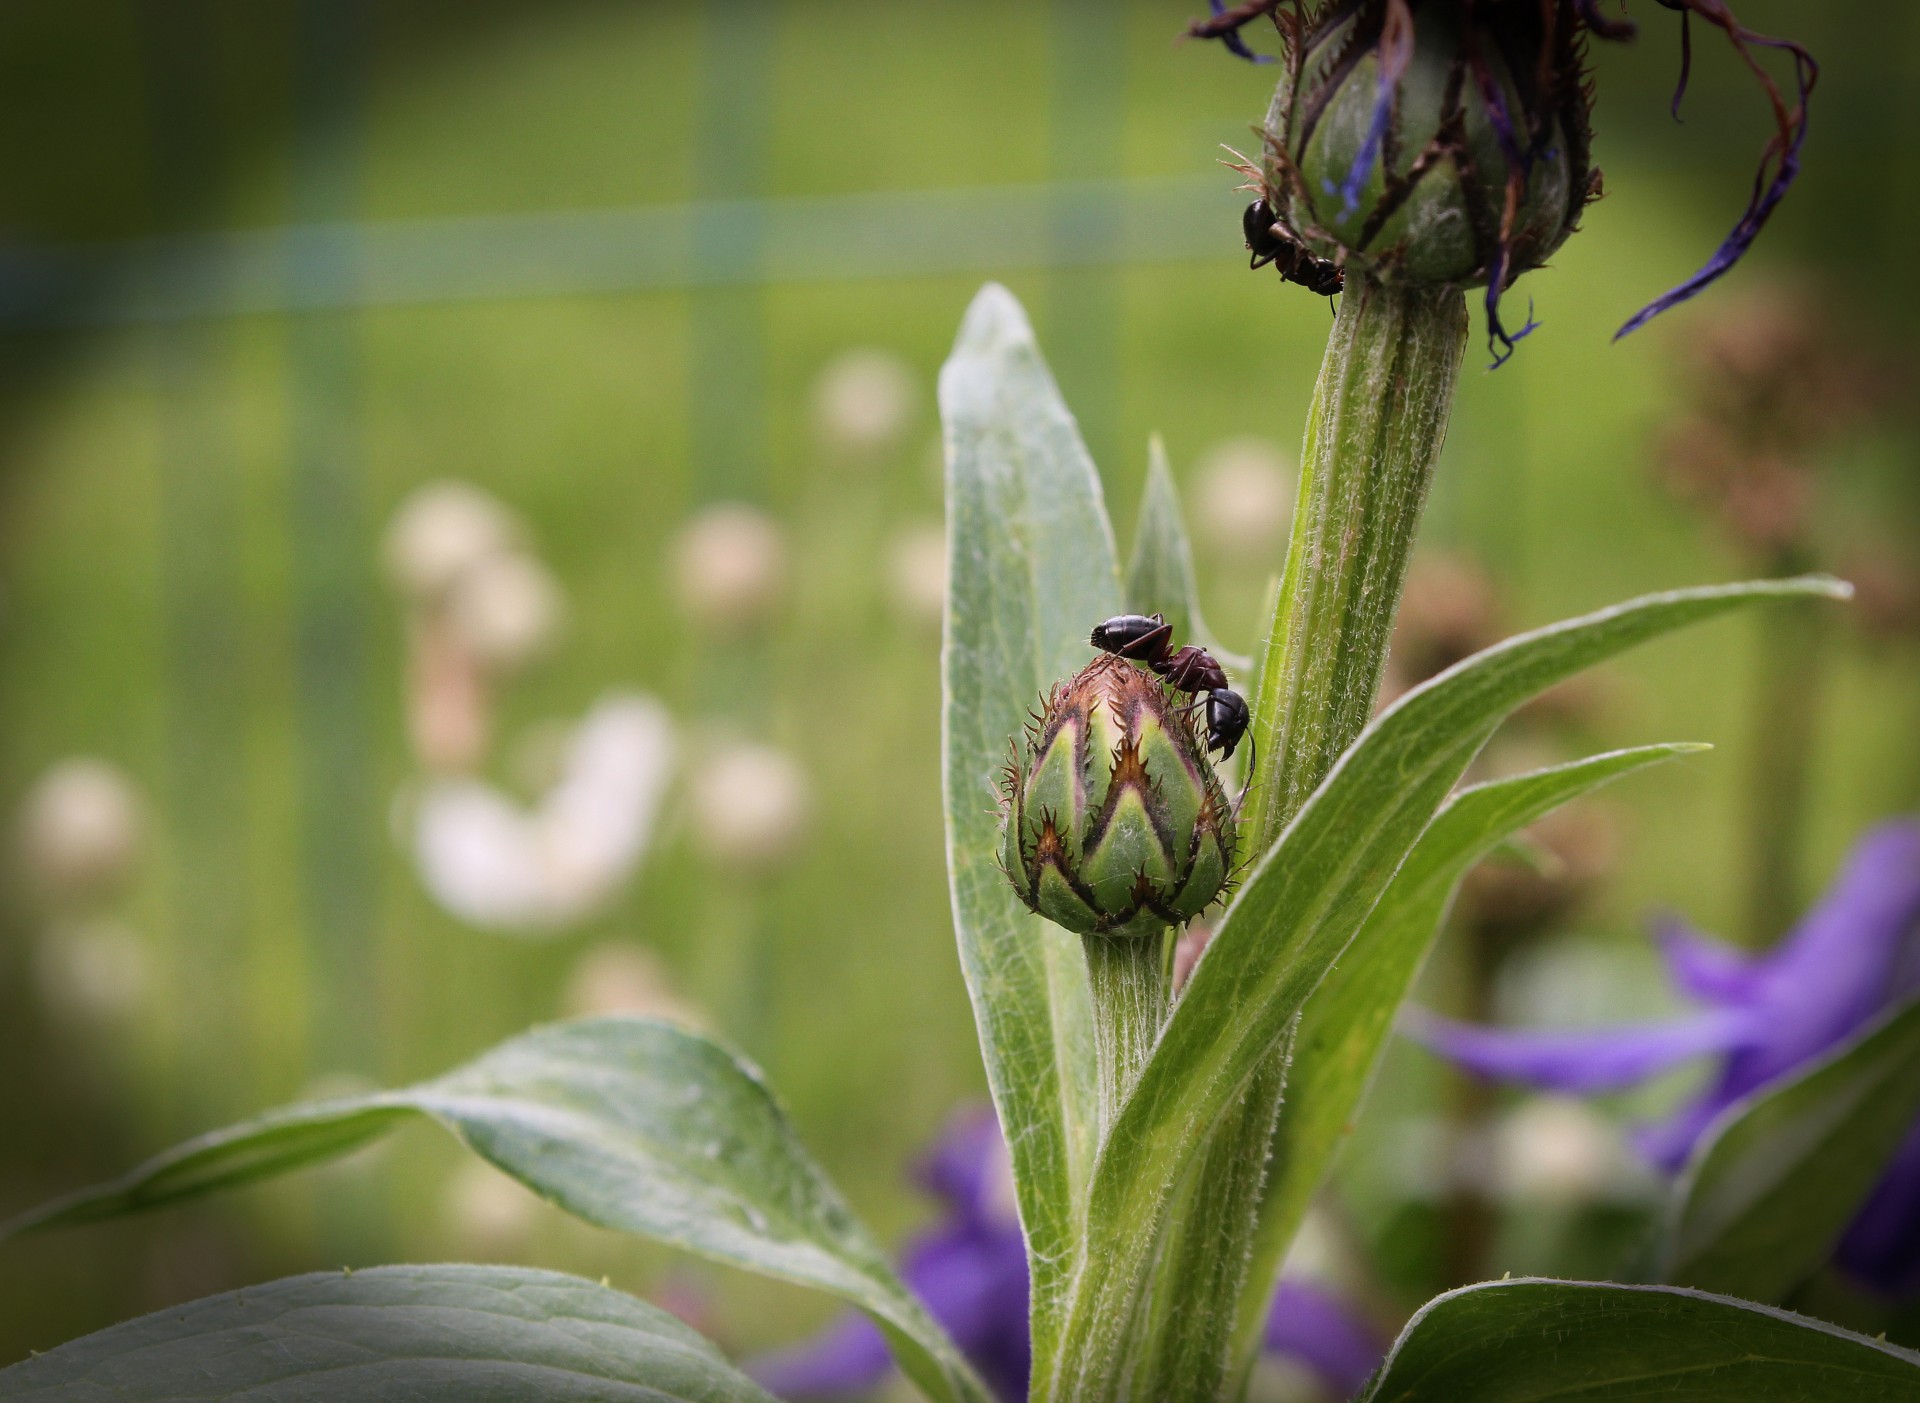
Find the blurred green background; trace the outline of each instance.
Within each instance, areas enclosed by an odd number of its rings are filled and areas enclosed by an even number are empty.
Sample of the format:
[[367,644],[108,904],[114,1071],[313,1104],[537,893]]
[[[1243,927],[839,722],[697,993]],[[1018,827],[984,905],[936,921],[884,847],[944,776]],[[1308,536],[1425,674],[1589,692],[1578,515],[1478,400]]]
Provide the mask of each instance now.
[[[131,782],[141,838],[76,975],[30,861],[9,861],[0,896],[0,1218],[222,1120],[328,1086],[429,1076],[640,971],[759,1060],[827,1167],[888,1241],[926,1216],[901,1169],[982,1079],[947,920],[938,783],[938,628],[915,589],[941,509],[933,380],[966,301],[988,276],[1025,299],[1101,465],[1124,543],[1153,431],[1163,433],[1192,505],[1220,445],[1253,438],[1295,453],[1328,316],[1318,298],[1247,271],[1221,143],[1248,146],[1273,75],[1174,37],[1197,6],[1166,0],[691,0],[674,3],[21,0],[0,18],[0,803],[15,811],[59,761],[99,756]],[[1653,444],[1685,405],[1687,348],[1735,298],[1809,278],[1842,340],[1878,347],[1905,387],[1920,285],[1912,253],[1920,197],[1920,12],[1854,0],[1815,7],[1747,0],[1747,22],[1808,41],[1825,65],[1803,180],[1747,263],[1713,293],[1616,346],[1612,329],[1705,258],[1741,208],[1769,118],[1731,54],[1700,36],[1684,126],[1666,116],[1677,36],[1659,11],[1636,46],[1596,52],[1606,196],[1552,268],[1524,282],[1545,327],[1494,375],[1474,342],[1422,547],[1476,562],[1497,592],[1502,630],[1756,566],[1655,481]],[[478,773],[523,795],[551,776],[551,725],[622,687],[661,697],[678,723],[680,766],[649,849],[605,909],[529,940],[475,929],[428,896],[408,836],[424,767],[407,726],[417,615],[386,578],[381,541],[415,488],[453,477],[497,498],[565,600],[564,625],[539,658],[485,680],[493,722]],[[0,1362],[156,1305],[322,1264],[469,1258],[538,1261],[668,1296],[740,1350],[787,1338],[827,1313],[804,1294],[674,1262],[479,1181],[445,1137],[423,1127],[349,1164],[162,1217],[0,1247]],[[1645,913],[1673,906],[1709,928],[1742,934],[1758,634],[1723,625],[1611,667],[1561,745],[1698,738],[1721,748],[1609,795],[1610,860],[1577,930],[1638,952]],[[1913,643],[1839,626],[1825,654],[1800,899],[1810,898],[1859,828],[1920,798],[1920,684]],[[1818,563],[1837,569],[1855,544],[1904,569],[1919,555],[1912,427],[1897,413],[1849,443]],[[717,620],[675,589],[689,519],[726,502],[750,503],[777,527],[787,564],[745,620]],[[701,835],[702,764],[745,740],[797,760],[805,788],[770,856]],[[1276,551],[1212,538],[1197,525],[1208,613],[1228,646],[1250,650]],[[1402,1054],[1384,1098],[1402,1113],[1436,1092],[1430,1067]],[[1394,1214],[1356,1189],[1360,1220],[1388,1239]]]

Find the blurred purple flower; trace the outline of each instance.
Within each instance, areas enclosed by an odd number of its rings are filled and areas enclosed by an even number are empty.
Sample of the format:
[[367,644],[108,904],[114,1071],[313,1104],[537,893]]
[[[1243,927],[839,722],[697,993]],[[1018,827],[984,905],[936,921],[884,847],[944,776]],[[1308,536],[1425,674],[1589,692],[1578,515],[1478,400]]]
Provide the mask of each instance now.
[[[990,1108],[958,1112],[914,1174],[918,1183],[947,1207],[942,1221],[909,1244],[900,1273],[998,1396],[1013,1403],[1026,1397],[1030,1359],[1026,1262],[1003,1140]],[[1378,1364],[1384,1348],[1370,1326],[1345,1303],[1316,1285],[1286,1280],[1277,1292],[1264,1339],[1267,1353],[1292,1357],[1342,1400],[1355,1396]],[[847,1314],[809,1341],[760,1358],[748,1368],[767,1389],[789,1400],[843,1398],[869,1391],[888,1377],[893,1363],[881,1333],[864,1315]]]
[[[1411,1009],[1402,1026],[1409,1035],[1475,1074],[1563,1092],[1594,1093],[1625,1088],[1702,1054],[1719,1054],[1721,1065],[1706,1090],[1665,1122],[1642,1128],[1635,1138],[1642,1153],[1665,1170],[1678,1170],[1715,1117],[1746,1095],[1798,1069],[1920,993],[1920,820],[1897,820],[1872,830],[1856,844],[1835,884],[1778,947],[1761,955],[1737,951],[1673,921],[1658,934],[1676,988],[1703,1006],[1698,1012],[1666,1023],[1567,1032],[1502,1029],[1463,1024]],[[1920,1125],[1916,1128],[1841,1242],[1835,1260],[1849,1275],[1890,1296],[1920,1290]]]

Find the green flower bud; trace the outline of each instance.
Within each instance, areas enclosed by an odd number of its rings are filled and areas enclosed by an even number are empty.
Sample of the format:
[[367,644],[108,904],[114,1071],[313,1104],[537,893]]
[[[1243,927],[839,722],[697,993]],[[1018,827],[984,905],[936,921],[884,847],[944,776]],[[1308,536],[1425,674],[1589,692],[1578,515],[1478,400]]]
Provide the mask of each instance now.
[[1197,717],[1164,684],[1125,659],[1104,655],[1050,693],[1042,715],[1005,775],[1001,864],[1026,906],[1078,934],[1151,935],[1192,919],[1220,896],[1232,871],[1236,844],[1234,816],[1207,755]]
[[1539,265],[1574,231],[1581,210],[1599,191],[1599,173],[1589,165],[1589,100],[1574,2],[1469,4],[1414,0],[1340,0],[1289,33],[1287,69],[1268,114],[1259,189],[1282,231],[1319,257],[1361,267],[1378,279],[1426,285],[1489,286],[1496,327],[1498,294],[1520,274]]

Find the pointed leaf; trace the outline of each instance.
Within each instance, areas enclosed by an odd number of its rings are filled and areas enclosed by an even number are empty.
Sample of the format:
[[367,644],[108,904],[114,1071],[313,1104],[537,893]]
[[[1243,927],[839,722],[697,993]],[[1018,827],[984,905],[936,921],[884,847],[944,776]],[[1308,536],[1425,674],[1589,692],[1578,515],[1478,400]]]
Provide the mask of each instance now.
[[1791,1077],[1762,1088],[1724,1112],[1701,1141],[1679,1182],[1664,1236],[1662,1277],[1670,1281],[1766,1302],[1779,1302],[1822,1266],[1920,1116],[1920,1002],[1914,1000]]
[[1163,614],[1176,641],[1185,642],[1195,635],[1200,616],[1191,549],[1164,444],[1157,434],[1150,440],[1147,475],[1126,573],[1127,606],[1132,613]]
[[1229,671],[1249,672],[1251,661],[1222,649],[1208,627],[1201,610],[1188,532],[1163,440],[1156,434],[1149,443],[1148,470],[1126,576],[1127,608],[1133,613],[1165,615],[1177,643],[1196,642],[1209,648]]
[[830,1292],[867,1311],[885,1331],[904,1369],[936,1399],[979,1399],[988,1395],[799,1142],[758,1071],[712,1041],[667,1023],[646,1019],[606,1018],[552,1026],[518,1037],[444,1077],[411,1088],[283,1109],[173,1148],[114,1183],[60,1200],[6,1226],[0,1237],[30,1229],[86,1222],[126,1214],[333,1157],[368,1141],[410,1114],[427,1115],[447,1127],[482,1156],[561,1208],[599,1226],[642,1234],[709,1258]]
[[730,1365],[711,1344],[673,1317],[624,1293],[556,1273],[501,1267],[431,1266],[313,1274],[248,1288],[165,1310],[96,1332],[0,1372],[0,1398],[10,1403],[292,1403],[666,1403],[774,1403],[770,1396]]
[[[1086,1254],[1075,1280],[1064,1357],[1108,1364],[1124,1355],[1118,1339],[1139,1294],[1151,1233],[1192,1146],[1202,1143],[1257,1066],[1273,1055],[1307,998],[1354,936],[1448,793],[1504,716],[1535,694],[1639,642],[1757,601],[1846,593],[1836,581],[1807,579],[1690,590],[1652,596],[1508,640],[1463,662],[1411,692],[1367,727],[1247,879],[1182,995],[1102,1148],[1089,1201]],[[1049,1378],[1056,1397],[1072,1397],[1079,1380]]]
[[1249,1363],[1265,1327],[1266,1305],[1281,1262],[1355,1115],[1381,1060],[1394,1019],[1435,941],[1459,883],[1475,864],[1522,829],[1571,800],[1643,767],[1709,747],[1675,744],[1612,752],[1562,766],[1476,786],[1457,794],[1426,830],[1348,950],[1307,1001],[1293,1046],[1285,1105],[1278,1121],[1261,1202],[1250,1279],[1259,1288],[1246,1293],[1236,1337],[1236,1358]]
[[1785,1311],[1689,1290],[1537,1280],[1515,1280],[1461,1289],[1436,1298],[1410,1320],[1362,1403],[1433,1403],[1441,1399],[1480,1403],[1645,1403],[1808,1403],[1841,1398],[1850,1403],[1908,1403],[1920,1395],[1920,1356]]
[[1092,657],[1087,635],[1099,620],[1123,611],[1116,555],[1095,468],[1045,366],[1021,307],[1005,289],[989,285],[973,302],[939,384],[948,462],[947,503],[951,575],[944,655],[944,773],[949,868],[957,937],[992,1092],[1011,1150],[1018,1202],[1033,1271],[1035,1330],[1044,1335],[1073,1249],[1075,1205],[1090,1172],[1096,1121],[1090,1002],[1079,939],[1033,916],[1019,904],[998,866],[998,777],[1039,696]]

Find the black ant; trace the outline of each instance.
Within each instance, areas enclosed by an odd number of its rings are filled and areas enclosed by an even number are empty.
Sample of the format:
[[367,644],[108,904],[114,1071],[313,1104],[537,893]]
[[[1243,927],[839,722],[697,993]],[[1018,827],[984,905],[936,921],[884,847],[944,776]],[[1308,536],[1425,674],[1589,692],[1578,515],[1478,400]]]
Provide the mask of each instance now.
[[1330,298],[1342,292],[1344,285],[1344,270],[1340,265],[1311,253],[1283,225],[1263,197],[1250,203],[1243,216],[1243,228],[1247,247],[1251,252],[1250,268],[1257,269],[1271,262],[1284,280],[1300,285],[1317,294]]
[[1205,691],[1209,750],[1220,750],[1222,761],[1229,759],[1250,725],[1250,711],[1243,697],[1231,689],[1225,671],[1206,649],[1191,644],[1170,652],[1172,628],[1158,613],[1151,616],[1123,615],[1108,619],[1093,628],[1089,643],[1098,650],[1143,663],[1175,689],[1193,696]]

